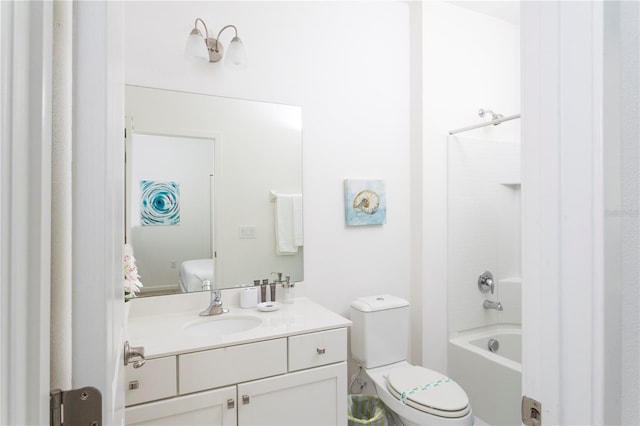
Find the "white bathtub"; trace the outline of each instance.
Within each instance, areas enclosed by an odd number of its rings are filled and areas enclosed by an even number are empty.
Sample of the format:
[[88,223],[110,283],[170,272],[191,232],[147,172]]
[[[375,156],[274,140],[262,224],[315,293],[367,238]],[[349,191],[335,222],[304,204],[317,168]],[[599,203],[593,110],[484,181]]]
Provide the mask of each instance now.
[[[511,325],[499,325],[458,333],[450,338],[448,346],[448,375],[463,387],[469,397],[474,415],[491,426],[503,425],[521,425],[520,414],[521,384],[521,327]],[[489,351],[488,342],[492,338],[499,342],[499,349],[494,353]]]

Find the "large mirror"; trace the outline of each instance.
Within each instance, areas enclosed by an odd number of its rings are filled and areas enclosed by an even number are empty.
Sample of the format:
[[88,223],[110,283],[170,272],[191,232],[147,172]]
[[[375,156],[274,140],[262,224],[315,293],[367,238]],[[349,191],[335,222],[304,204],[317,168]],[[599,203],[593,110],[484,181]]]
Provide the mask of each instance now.
[[144,287],[139,296],[201,291],[206,280],[218,289],[252,285],[254,280],[273,279],[272,272],[281,272],[297,282],[303,280],[302,172],[301,107],[134,86],[125,86],[126,134],[125,240],[133,251]]

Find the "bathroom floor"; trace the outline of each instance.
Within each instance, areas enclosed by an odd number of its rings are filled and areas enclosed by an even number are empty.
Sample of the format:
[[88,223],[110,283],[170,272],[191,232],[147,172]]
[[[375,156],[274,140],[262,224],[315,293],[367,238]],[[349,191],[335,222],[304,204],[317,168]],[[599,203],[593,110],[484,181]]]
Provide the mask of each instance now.
[[484,421],[477,417],[474,417],[474,426],[489,426],[488,423],[484,422]]

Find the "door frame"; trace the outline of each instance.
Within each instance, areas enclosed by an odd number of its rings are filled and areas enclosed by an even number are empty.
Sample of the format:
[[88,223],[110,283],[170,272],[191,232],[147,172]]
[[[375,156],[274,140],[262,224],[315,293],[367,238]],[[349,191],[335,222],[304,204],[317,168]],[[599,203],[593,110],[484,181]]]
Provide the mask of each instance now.
[[49,422],[49,393],[51,212],[52,80],[52,63],[53,7],[51,2],[0,2],[0,131],[0,242],[0,424],[44,424]]

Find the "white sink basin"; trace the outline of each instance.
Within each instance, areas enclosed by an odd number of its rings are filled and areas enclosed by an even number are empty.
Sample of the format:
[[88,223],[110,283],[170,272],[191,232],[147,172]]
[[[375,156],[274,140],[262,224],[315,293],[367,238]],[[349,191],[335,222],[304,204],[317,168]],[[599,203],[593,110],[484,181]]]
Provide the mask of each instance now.
[[187,324],[184,327],[187,332],[199,335],[216,336],[231,334],[246,331],[260,326],[263,322],[260,318],[249,316],[223,316],[226,314],[221,314],[220,316],[210,317],[194,321]]

